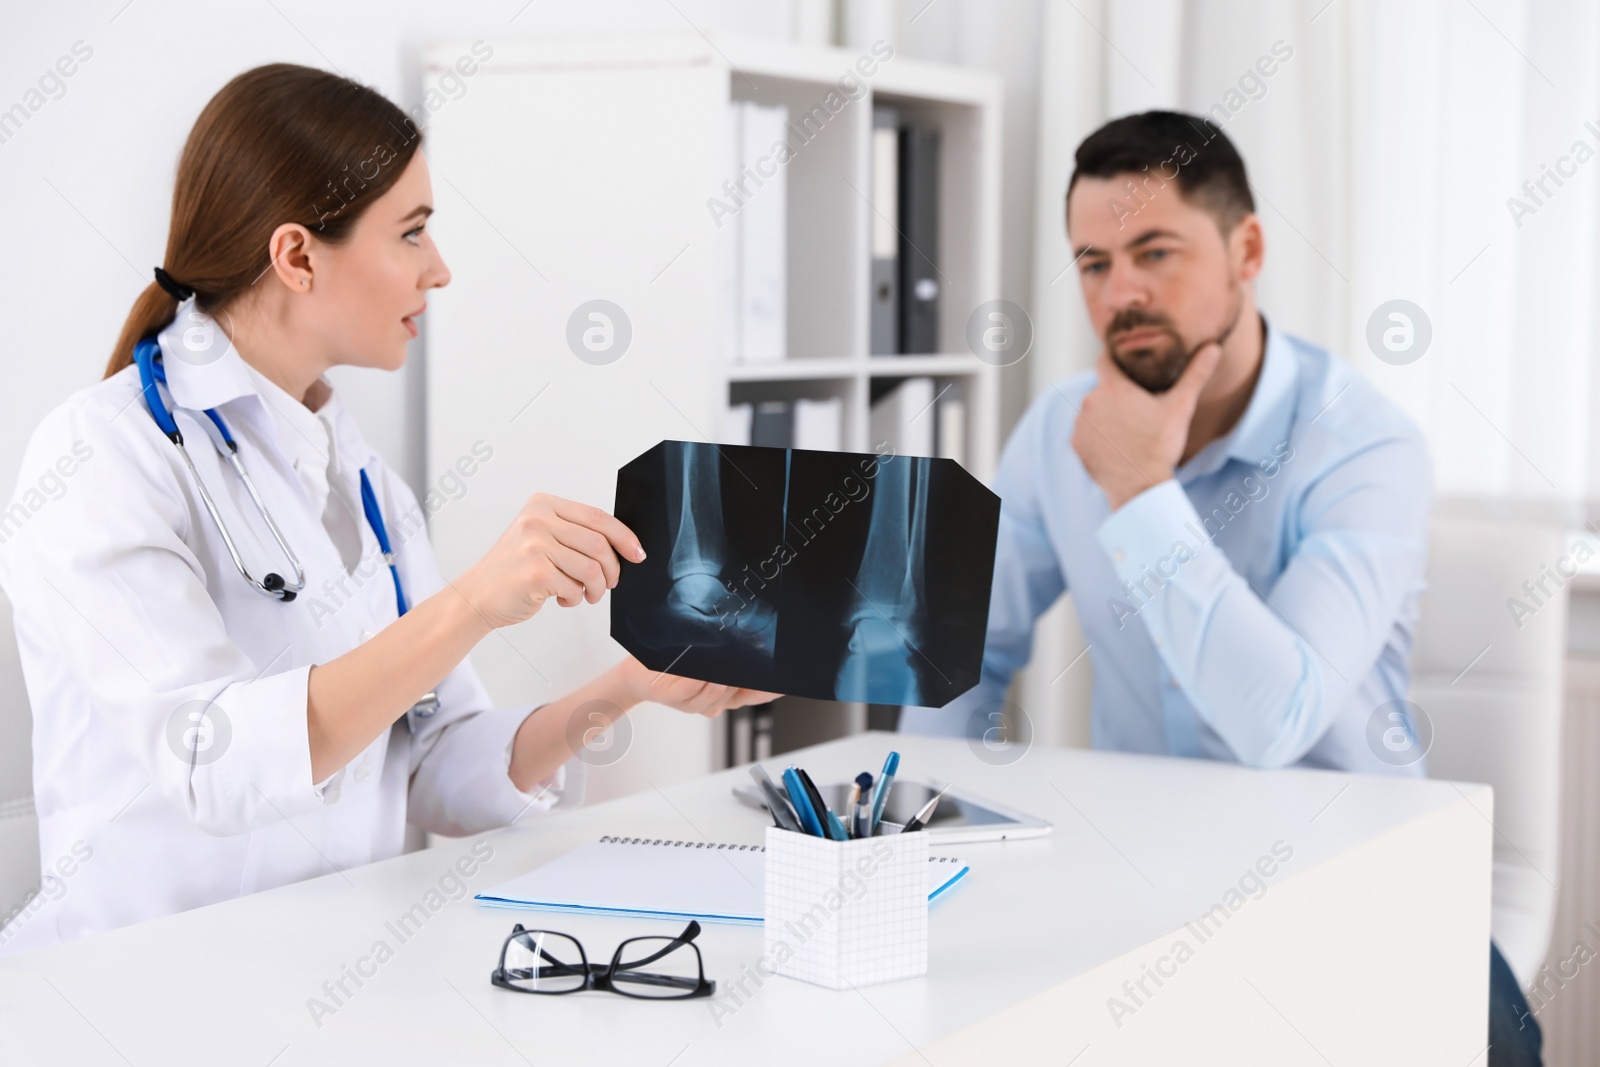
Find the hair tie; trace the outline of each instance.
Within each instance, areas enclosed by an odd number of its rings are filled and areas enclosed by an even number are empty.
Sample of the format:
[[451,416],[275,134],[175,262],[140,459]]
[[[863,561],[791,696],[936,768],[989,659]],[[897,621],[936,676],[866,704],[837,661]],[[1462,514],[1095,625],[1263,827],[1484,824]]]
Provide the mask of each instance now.
[[191,288],[177,281],[161,267],[157,266],[154,270],[155,280],[168,294],[181,303],[194,295],[195,291]]

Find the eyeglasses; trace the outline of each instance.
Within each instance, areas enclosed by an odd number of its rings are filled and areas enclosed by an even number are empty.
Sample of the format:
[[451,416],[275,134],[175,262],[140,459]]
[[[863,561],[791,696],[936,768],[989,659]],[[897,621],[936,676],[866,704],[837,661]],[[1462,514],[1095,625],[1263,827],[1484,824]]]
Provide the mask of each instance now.
[[580,941],[568,935],[548,930],[527,930],[517,923],[502,947],[498,965],[491,978],[494,985],[517,992],[556,995],[589,990],[605,991],[642,999],[684,999],[714,996],[716,982],[705,979],[700,951],[692,942],[702,928],[693,920],[679,935],[630,938],[619,944],[608,965],[589,963]]

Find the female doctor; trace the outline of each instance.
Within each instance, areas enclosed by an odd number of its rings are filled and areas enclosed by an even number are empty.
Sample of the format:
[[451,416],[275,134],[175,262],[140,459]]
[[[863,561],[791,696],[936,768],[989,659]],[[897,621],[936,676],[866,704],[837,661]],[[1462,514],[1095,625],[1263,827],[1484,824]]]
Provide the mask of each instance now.
[[[704,716],[771,696],[652,673],[630,657],[569,695],[535,708],[494,709],[466,654],[492,630],[529,619],[548,601],[595,604],[617,580],[620,560],[644,558],[636,536],[604,510],[540,494],[529,499],[488,553],[453,581],[440,577],[414,494],[374,451],[323,375],[335,365],[399,369],[430,291],[451,278],[425,227],[433,198],[419,130],[380,94],[330,73],[279,63],[251,70],[230,81],[201,112],[179,160],[164,268],[135,302],[103,381],[72,395],[33,434],[5,522],[0,578],[10,598],[34,722],[34,781],[45,886],[0,936],[0,953],[90,934],[400,854],[407,822],[444,835],[474,834],[553,807],[567,787],[565,766],[588,731],[646,698]],[[40,493],[41,478],[66,487],[56,500]]]

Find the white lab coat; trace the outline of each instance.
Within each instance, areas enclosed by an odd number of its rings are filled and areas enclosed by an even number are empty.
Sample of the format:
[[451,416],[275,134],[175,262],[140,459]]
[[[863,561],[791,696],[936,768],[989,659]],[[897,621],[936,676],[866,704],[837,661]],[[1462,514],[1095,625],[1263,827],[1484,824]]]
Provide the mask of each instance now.
[[[148,413],[133,366],[72,396],[46,417],[31,439],[9,509],[0,518],[0,580],[10,598],[33,718],[34,785],[47,904],[28,909],[0,934],[0,955],[93,933],[394,856],[401,852],[407,822],[451,836],[476,832],[577,800],[565,766],[531,794],[519,792],[507,774],[511,739],[530,707],[495,710],[470,663],[464,661],[436,687],[442,708],[430,718],[407,713],[327,782],[312,782],[306,717],[308,670],[348,651],[398,617],[392,579],[360,508],[359,469],[367,469],[385,519],[408,600],[415,605],[443,586],[415,495],[369,446],[336,395],[314,416],[249,367],[190,301],[160,337],[171,400],[186,446],[253,574],[294,574],[231,468],[210,443],[202,410],[213,406],[225,417],[268,508],[306,571],[306,590],[291,604],[263,596],[238,574],[179,454]],[[312,497],[318,479],[296,472],[327,463],[330,444],[345,493],[328,508],[355,507],[340,531],[350,553],[359,529],[360,556],[351,572]],[[205,364],[190,360],[196,329],[213,331],[224,354]]]

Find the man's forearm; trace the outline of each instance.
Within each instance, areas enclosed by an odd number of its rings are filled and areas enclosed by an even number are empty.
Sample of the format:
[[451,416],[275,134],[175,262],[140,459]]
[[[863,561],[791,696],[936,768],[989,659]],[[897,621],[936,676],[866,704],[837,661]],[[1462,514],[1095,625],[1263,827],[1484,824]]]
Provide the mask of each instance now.
[[[1144,625],[1163,663],[1200,715],[1247,765],[1281,766],[1297,761],[1317,741],[1357,685],[1369,673],[1396,616],[1407,572],[1421,564],[1403,549],[1375,543],[1366,547],[1366,567],[1354,574],[1331,560],[1338,552],[1319,552],[1317,543],[1305,543],[1272,589],[1256,589],[1211,540],[1181,487],[1174,482],[1137,497],[1102,525],[1099,536],[1121,578],[1134,589],[1132,617],[1121,620],[1125,626]],[[1360,531],[1329,531],[1323,538],[1358,540]]]

